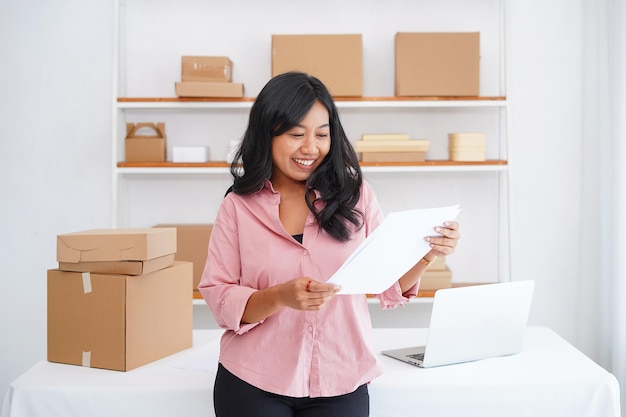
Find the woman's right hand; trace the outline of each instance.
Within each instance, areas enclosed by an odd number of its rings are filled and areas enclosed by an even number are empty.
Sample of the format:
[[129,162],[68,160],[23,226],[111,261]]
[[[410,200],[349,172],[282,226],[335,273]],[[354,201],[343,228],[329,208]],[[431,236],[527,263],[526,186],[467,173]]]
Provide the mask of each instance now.
[[316,311],[321,309],[329,300],[333,298],[338,291],[342,288],[336,285],[316,281],[308,277],[300,277],[280,285],[278,293],[282,305],[293,309],[305,311]]
[[256,291],[250,296],[242,317],[242,323],[252,323],[261,321],[285,307],[303,311],[319,311],[341,288],[333,284],[331,284],[315,281],[307,277],[299,277],[288,282],[260,290]]

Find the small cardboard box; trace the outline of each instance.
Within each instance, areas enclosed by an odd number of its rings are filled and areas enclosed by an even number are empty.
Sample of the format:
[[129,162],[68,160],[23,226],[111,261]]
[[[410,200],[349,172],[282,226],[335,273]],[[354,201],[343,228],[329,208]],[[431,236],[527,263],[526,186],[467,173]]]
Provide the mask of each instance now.
[[147,274],[153,272],[172,266],[175,260],[175,254],[170,254],[149,260],[141,261],[105,261],[83,262],[74,263],[68,262],[59,262],[59,270],[63,271],[84,272],[107,274],[138,275]]
[[479,96],[479,75],[480,45],[479,32],[440,33],[398,32],[395,38],[395,96]]
[[205,266],[208,250],[208,244],[212,229],[212,224],[164,224],[154,226],[159,228],[164,227],[175,227],[177,231],[177,247],[176,260],[183,261],[188,261],[193,263],[193,289],[196,291]]
[[[166,148],[165,123],[139,123],[135,124],[131,123],[127,123],[127,135],[125,141],[125,154],[126,162],[164,162],[166,159]],[[146,131],[151,131],[152,135],[139,134]]]
[[361,157],[361,162],[378,163],[399,162],[424,162],[426,152],[420,151],[422,152],[364,152],[360,153]]
[[272,76],[294,70],[302,71],[315,76],[323,82],[333,96],[342,97],[363,96],[363,51],[361,34],[320,34],[318,35],[272,35]]
[[163,228],[159,229],[149,228],[130,229],[95,229],[59,235],[57,237],[57,261],[70,263],[104,261],[139,261],[148,260],[176,253],[176,228]]
[[47,355],[48,361],[104,369],[127,371],[187,348],[191,347],[193,327],[192,306],[189,297],[192,281],[192,264],[187,262],[177,262],[174,266],[144,275],[132,276],[95,274],[54,270],[48,270],[48,290]]
[[420,280],[419,286],[419,290],[436,290],[444,288],[450,288],[452,285],[452,271],[448,267],[444,267],[444,269],[438,270],[431,270],[429,269],[425,271]]
[[486,160],[486,135],[482,133],[451,133],[448,135],[449,141],[449,157],[451,161],[466,162],[480,162]]
[[174,146],[172,149],[172,162],[179,163],[201,163],[209,161],[210,157],[210,148],[207,146]]
[[232,82],[232,62],[228,57],[218,56],[182,56],[181,61],[181,81],[198,81],[221,82]]
[[217,98],[242,98],[244,94],[244,87],[242,83],[209,82],[193,81],[175,82],[175,89],[177,97],[194,97]]

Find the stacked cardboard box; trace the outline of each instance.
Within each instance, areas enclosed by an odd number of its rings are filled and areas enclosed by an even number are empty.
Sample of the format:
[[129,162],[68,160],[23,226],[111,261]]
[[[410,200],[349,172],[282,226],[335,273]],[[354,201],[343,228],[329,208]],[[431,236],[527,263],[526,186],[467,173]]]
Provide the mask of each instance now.
[[450,288],[452,284],[452,271],[446,266],[445,257],[438,257],[433,263],[428,266],[421,279],[419,287],[419,291],[431,291],[446,288]]
[[212,229],[212,224],[160,224],[153,227],[175,227],[177,232],[177,251],[175,256],[175,260],[182,261],[192,262],[193,266],[193,294],[194,298],[202,298],[197,288],[204,269],[207,257],[208,245]]
[[429,141],[425,139],[410,139],[409,134],[397,133],[390,133],[384,134],[363,134],[360,140],[355,141],[355,149],[360,155],[361,162],[423,162],[429,149]]
[[181,61],[181,82],[175,82],[176,95],[179,97],[204,97],[227,98],[239,98],[243,97],[244,87],[242,83],[236,83],[232,82],[232,62],[228,57],[218,56],[182,56]]
[[127,371],[187,348],[192,345],[192,304],[189,298],[192,286],[192,263],[175,261],[176,245],[176,230],[172,228],[150,229],[98,229],[66,234],[57,236],[57,258],[60,268],[48,270],[48,361],[122,371]]
[[449,141],[449,158],[453,161],[476,162],[485,161],[486,157],[486,135],[482,133],[451,133],[448,135]]

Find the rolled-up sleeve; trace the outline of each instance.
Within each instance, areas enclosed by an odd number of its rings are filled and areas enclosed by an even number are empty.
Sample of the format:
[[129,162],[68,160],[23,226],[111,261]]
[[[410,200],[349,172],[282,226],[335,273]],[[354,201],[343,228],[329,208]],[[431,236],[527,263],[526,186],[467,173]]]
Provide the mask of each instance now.
[[238,225],[234,215],[234,207],[227,198],[220,208],[212,230],[209,242],[207,259],[202,276],[198,285],[198,289],[209,307],[218,325],[225,329],[232,330],[237,333],[244,333],[260,323],[240,325],[249,298],[256,289],[241,285],[241,257],[237,229]]

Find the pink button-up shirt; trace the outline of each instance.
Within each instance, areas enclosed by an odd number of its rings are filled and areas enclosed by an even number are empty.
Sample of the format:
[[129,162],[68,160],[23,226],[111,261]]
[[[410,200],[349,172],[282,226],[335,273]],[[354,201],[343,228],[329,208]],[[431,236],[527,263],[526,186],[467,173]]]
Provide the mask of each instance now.
[[[227,330],[221,340],[220,363],[239,378],[265,391],[293,397],[323,397],[347,394],[381,374],[382,370],[376,358],[372,345],[370,318],[365,295],[336,295],[320,311],[307,312],[284,308],[259,323],[241,324],[241,319],[249,297],[253,292],[303,276],[319,281],[327,281],[351,253],[380,223],[383,217],[380,207],[369,185],[364,183],[357,206],[365,215],[364,226],[353,233],[352,239],[347,242],[339,242],[319,228],[312,214],[308,215],[301,244],[286,232],[279,218],[280,196],[267,181],[263,189],[253,194],[244,196],[230,193],[225,197],[213,226],[209,245],[207,262],[198,287],[219,325]],[[416,286],[403,295],[397,283],[378,297],[383,308],[392,308],[402,304],[416,294]]]

